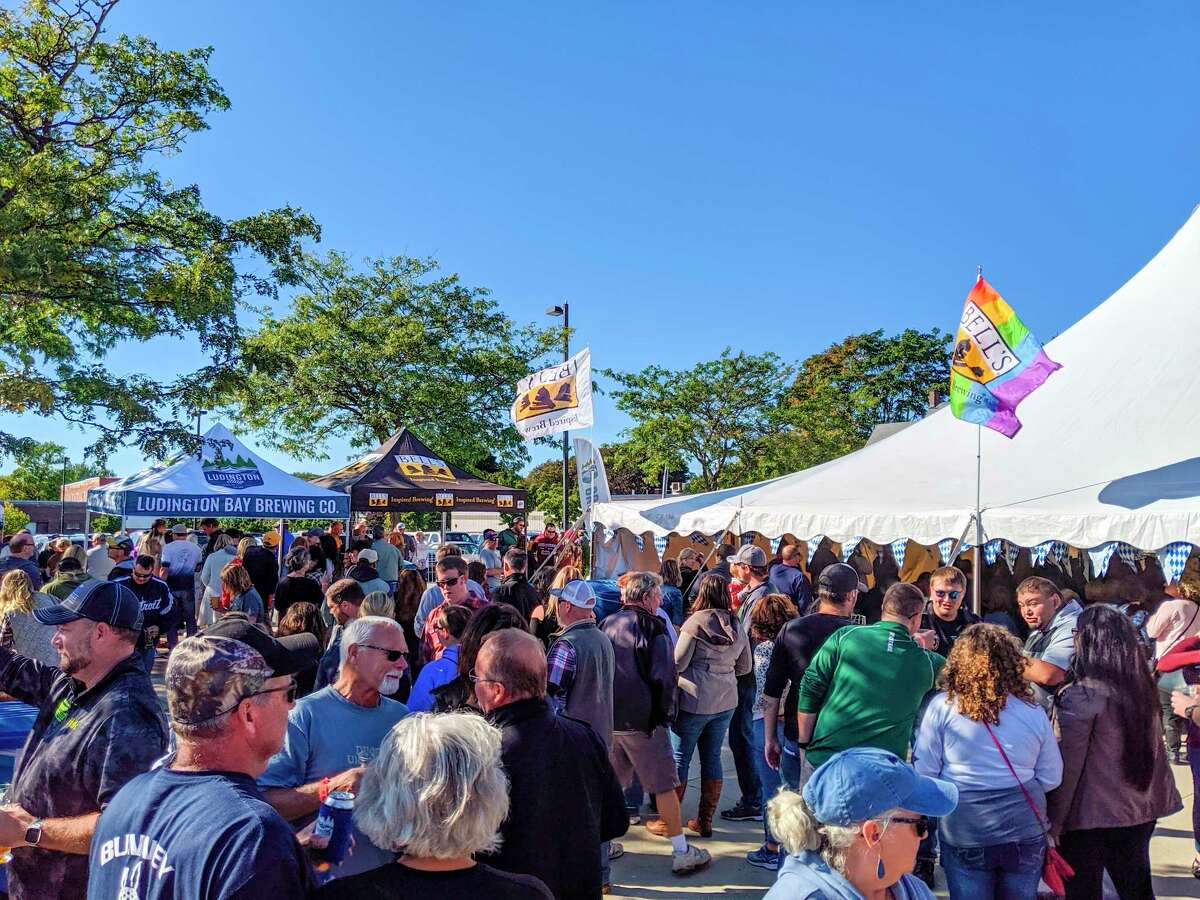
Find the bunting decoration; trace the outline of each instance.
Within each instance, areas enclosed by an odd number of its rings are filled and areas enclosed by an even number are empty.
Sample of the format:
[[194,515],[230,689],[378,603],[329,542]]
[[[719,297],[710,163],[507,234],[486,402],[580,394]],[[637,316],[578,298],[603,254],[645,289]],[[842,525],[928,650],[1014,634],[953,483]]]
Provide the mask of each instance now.
[[1116,548],[1117,555],[1129,568],[1136,572],[1138,553],[1137,549],[1126,543],[1122,542],[1118,542]]
[[1169,583],[1178,581],[1182,575],[1193,548],[1191,544],[1184,542],[1175,542],[1164,547],[1156,552],[1163,571]]
[[856,552],[863,538],[855,536],[850,542],[842,544],[841,549],[841,556],[842,562],[847,562],[850,557]]
[[939,551],[940,559],[942,565],[948,565],[950,561],[952,552],[956,541],[952,538],[945,538],[939,542],[937,546]]
[[1116,542],[1109,542],[1087,550],[1092,564],[1095,577],[1103,577],[1105,574],[1112,556],[1116,548]]
[[824,537],[823,535],[816,535],[807,541],[807,564],[811,567],[812,560]]
[[1020,554],[1021,547],[1009,541],[1004,541],[1004,556],[1011,572],[1015,570],[1015,566]]
[[1051,548],[1052,541],[1045,541],[1031,548],[1032,559],[1035,566],[1039,566],[1043,565]]
[[1004,542],[1000,539],[993,539],[986,542],[983,547],[984,561],[989,566],[995,565],[1000,554]]
[[890,545],[893,557],[895,559],[898,569],[902,570],[904,565],[908,540],[907,538],[903,538],[892,541]]

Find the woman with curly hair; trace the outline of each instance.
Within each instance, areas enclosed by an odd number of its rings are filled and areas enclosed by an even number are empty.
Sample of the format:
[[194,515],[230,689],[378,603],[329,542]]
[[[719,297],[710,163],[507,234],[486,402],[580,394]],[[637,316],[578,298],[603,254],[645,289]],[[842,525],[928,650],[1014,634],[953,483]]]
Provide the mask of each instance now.
[[954,644],[939,679],[940,692],[929,702],[913,750],[914,766],[920,774],[950,781],[959,788],[959,803],[955,811],[940,821],[941,859],[951,898],[1030,898],[1036,896],[1047,843],[1046,792],[1059,785],[1064,764],[1048,716],[1036,702],[1024,672],[1024,660],[1018,640],[1001,626],[979,623],[965,629]]

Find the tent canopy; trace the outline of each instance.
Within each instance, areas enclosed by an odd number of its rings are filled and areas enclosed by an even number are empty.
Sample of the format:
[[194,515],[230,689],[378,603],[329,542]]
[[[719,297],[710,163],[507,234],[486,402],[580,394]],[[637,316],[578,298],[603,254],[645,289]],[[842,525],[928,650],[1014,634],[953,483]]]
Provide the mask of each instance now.
[[525,509],[525,490],[505,487],[485,481],[447,462],[434,453],[407,429],[403,428],[369,454],[337,471],[313,480],[313,484],[349,495],[351,508],[361,512],[480,511],[514,512]]
[[194,517],[199,516],[261,518],[349,518],[349,500],[345,495],[315,486],[268,463],[248,448],[219,422],[207,430],[201,455],[181,454],[168,461],[88,492],[89,511],[132,517]]
[[[1011,440],[984,427],[981,434],[983,523],[987,539],[1003,538],[1025,547],[1056,539],[1085,549],[1116,540],[1150,551],[1179,540],[1200,545],[1200,386],[1188,348],[1175,346],[1167,339],[1200,331],[1200,210],[1196,212],[1149,263],[1111,297],[1045,347],[1047,354],[1064,367],[1020,404],[1018,415],[1025,427]],[[865,538],[881,543],[906,538],[928,545],[960,535],[975,510],[977,426],[955,419],[947,407],[892,435],[839,459],[777,479],[716,492],[672,499],[598,504],[593,518],[611,528],[625,527],[636,534],[711,533],[732,526],[734,532],[757,531],[769,537],[825,535],[840,543]],[[1008,297],[1014,308],[1031,319],[1029,298]]]

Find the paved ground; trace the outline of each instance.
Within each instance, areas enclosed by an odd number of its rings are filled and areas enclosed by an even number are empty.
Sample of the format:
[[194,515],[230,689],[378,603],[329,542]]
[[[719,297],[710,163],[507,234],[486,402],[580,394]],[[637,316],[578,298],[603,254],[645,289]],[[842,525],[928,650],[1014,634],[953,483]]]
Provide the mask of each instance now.
[[[613,862],[613,895],[644,900],[716,896],[738,900],[761,897],[774,880],[774,874],[749,865],[743,856],[760,844],[762,823],[730,823],[717,817],[714,821],[714,833],[711,839],[694,839],[695,843],[710,851],[715,860],[706,871],[684,878],[677,878],[670,873],[669,842],[651,835],[639,826],[632,826],[621,842],[626,848],[625,856]],[[1190,812],[1194,801],[1190,773],[1186,767],[1173,767],[1176,781],[1185,804],[1183,811],[1161,822],[1151,845],[1156,895],[1162,900],[1200,897],[1200,882],[1191,876],[1190,867],[1193,856]],[[684,818],[694,815],[698,796],[697,781],[694,777],[684,802]],[[721,809],[733,804],[737,798],[736,781],[726,780]],[[733,773],[732,759],[726,749],[724,770]],[[944,881],[940,880],[939,896],[946,897]]]

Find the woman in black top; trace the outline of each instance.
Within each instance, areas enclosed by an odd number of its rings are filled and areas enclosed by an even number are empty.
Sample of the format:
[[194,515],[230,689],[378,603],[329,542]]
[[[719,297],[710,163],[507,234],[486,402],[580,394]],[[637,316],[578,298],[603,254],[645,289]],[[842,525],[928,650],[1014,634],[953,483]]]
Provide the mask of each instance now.
[[310,603],[319,609],[323,602],[323,595],[319,583],[305,576],[312,565],[312,559],[306,547],[296,543],[291,549],[285,561],[287,575],[279,581],[276,587],[274,604],[281,622],[292,604],[300,602]]

